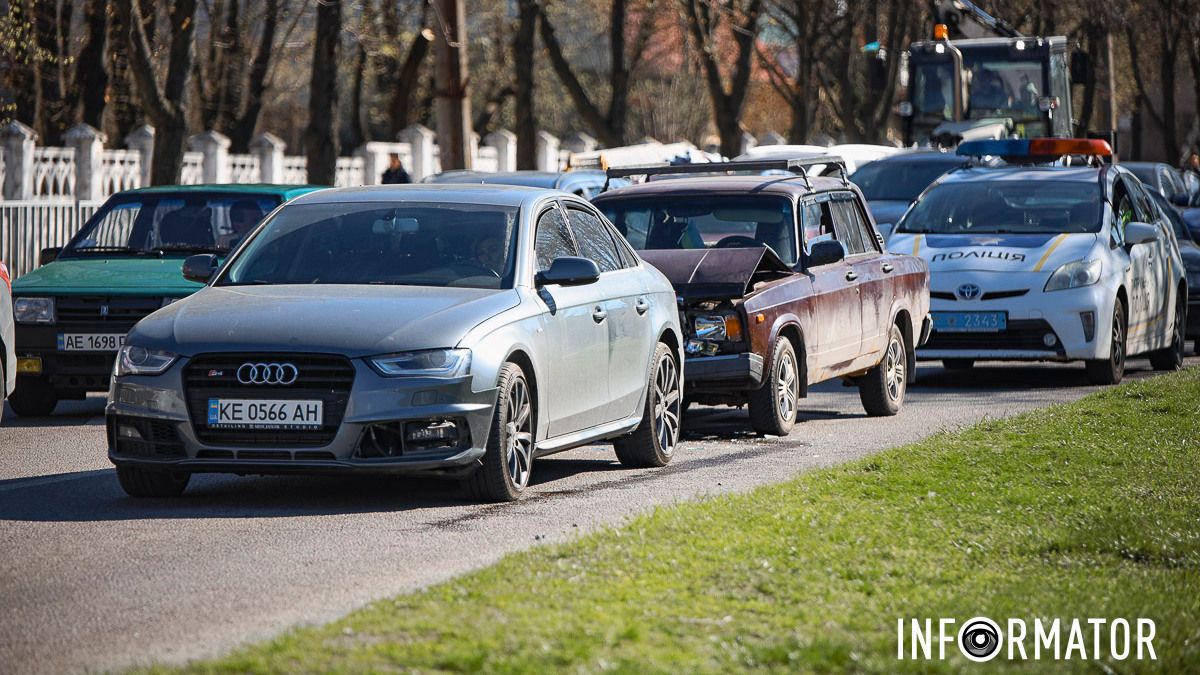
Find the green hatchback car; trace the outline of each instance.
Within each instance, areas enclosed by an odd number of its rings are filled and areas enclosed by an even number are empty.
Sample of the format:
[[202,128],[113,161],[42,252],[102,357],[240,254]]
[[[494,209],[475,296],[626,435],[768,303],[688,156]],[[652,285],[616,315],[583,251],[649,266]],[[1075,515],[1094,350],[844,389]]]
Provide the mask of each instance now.
[[240,244],[269,212],[292,198],[321,188],[307,185],[231,185],[160,186],[126,191],[110,197],[64,248],[43,250],[40,267],[12,282],[13,308],[16,323],[17,383],[8,403],[21,416],[40,416],[52,413],[60,399],[83,399],[89,391],[107,391],[115,356],[127,333],[141,318],[201,288],[201,284],[185,280],[180,273],[184,258],[195,253],[213,253],[223,257]]

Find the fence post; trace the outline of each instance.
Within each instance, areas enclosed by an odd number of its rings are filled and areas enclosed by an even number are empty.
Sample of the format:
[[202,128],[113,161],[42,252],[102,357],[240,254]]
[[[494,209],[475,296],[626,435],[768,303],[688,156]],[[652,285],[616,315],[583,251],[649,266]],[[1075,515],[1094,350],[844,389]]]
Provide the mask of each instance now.
[[497,155],[497,172],[511,172],[516,170],[516,145],[517,141],[515,133],[506,129],[499,129],[484,137],[484,144],[496,149]]
[[202,170],[202,182],[212,184],[228,183],[230,179],[228,151],[231,142],[229,138],[218,132],[210,130],[189,138],[188,144],[192,151],[203,153]]
[[586,153],[595,151],[598,146],[596,139],[585,133],[580,131],[576,131],[567,137],[561,144],[562,149],[572,153]]
[[287,144],[277,136],[268,132],[257,134],[251,141],[249,147],[252,154],[258,158],[259,164],[259,179],[260,183],[275,184],[283,183],[283,159]]
[[748,132],[743,132],[741,135],[741,148],[740,153],[745,153],[757,146],[757,140],[753,135]]
[[13,121],[0,132],[0,136],[3,140],[3,150],[5,162],[5,175],[3,189],[3,198],[11,200],[24,200],[31,199],[33,195],[33,158],[35,143],[37,136],[33,129],[17,121]]
[[758,146],[782,145],[787,144],[787,139],[780,134],[772,130],[765,133],[757,142]]
[[556,172],[560,170],[559,149],[560,143],[559,139],[543,130],[536,133],[536,148],[537,170],[546,171]]
[[410,176],[415,183],[427,176],[433,174],[434,161],[433,152],[436,133],[424,126],[417,123],[399,132],[398,136],[400,141],[409,143],[412,157],[412,165],[409,170]]
[[155,128],[149,125],[143,125],[130,133],[124,140],[126,145],[129,149],[138,153],[139,159],[140,175],[139,186],[150,186],[150,176],[155,138]]
[[85,123],[81,123],[68,131],[65,136],[66,143],[75,149],[75,199],[81,201],[96,201],[104,199],[103,155],[106,138],[105,134]]

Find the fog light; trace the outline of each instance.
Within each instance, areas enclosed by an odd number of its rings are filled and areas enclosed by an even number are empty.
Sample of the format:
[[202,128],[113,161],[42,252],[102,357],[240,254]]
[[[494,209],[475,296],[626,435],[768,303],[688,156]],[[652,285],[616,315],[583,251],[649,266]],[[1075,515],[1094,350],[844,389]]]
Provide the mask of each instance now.
[[22,357],[17,359],[16,373],[21,374],[25,374],[38,375],[42,373],[43,369],[42,359],[39,357]]
[[1094,339],[1095,333],[1095,315],[1093,311],[1080,312],[1080,317],[1085,338],[1085,341],[1090,342]]
[[685,347],[685,353],[691,355],[712,356],[718,354],[719,348],[718,343],[701,340],[689,340]]
[[410,449],[424,449],[438,447],[454,447],[458,445],[460,436],[458,425],[455,421],[447,420],[433,420],[424,422],[413,422],[405,424],[405,444]]
[[1057,344],[1057,340],[1056,336],[1052,333],[1048,333],[1043,336],[1043,341],[1044,345],[1048,347],[1052,347]]
[[131,425],[122,424],[118,426],[118,436],[121,438],[139,440],[144,440],[143,436],[137,428]]

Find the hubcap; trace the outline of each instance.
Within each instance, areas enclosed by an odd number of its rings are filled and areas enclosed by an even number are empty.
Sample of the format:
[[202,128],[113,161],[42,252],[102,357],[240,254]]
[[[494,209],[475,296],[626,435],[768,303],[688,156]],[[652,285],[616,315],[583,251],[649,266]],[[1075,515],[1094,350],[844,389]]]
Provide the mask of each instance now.
[[654,380],[653,393],[654,409],[653,413],[654,429],[661,452],[665,455],[670,456],[677,442],[680,428],[681,400],[680,383],[674,360],[668,356],[663,356],[657,367]]
[[1182,361],[1184,355],[1185,331],[1185,323],[1184,314],[1186,311],[1186,306],[1182,301],[1178,301],[1175,314],[1174,341],[1172,346],[1177,353],[1180,361]]
[[893,339],[890,343],[885,358],[885,382],[887,394],[890,400],[897,401],[901,398],[906,381],[905,375],[906,365],[903,348],[898,340]]
[[796,365],[793,356],[786,352],[782,357],[779,366],[776,384],[777,406],[779,414],[784,420],[789,421],[793,418],[797,410],[798,399],[797,382],[798,382]]
[[1115,369],[1119,370],[1123,368],[1124,354],[1124,350],[1122,320],[1122,315],[1118,311],[1114,316],[1113,321],[1112,350],[1112,361]]
[[508,421],[505,427],[505,452],[509,478],[517,489],[522,489],[528,485],[532,458],[532,435],[531,431],[532,415],[532,406],[526,382],[521,378],[516,378],[510,387],[507,396]]

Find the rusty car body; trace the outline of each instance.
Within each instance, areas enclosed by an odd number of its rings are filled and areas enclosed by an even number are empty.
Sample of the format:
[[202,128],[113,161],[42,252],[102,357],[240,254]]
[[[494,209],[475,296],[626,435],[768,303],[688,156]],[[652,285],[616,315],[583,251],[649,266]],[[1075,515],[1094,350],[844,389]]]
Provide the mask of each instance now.
[[[735,162],[715,166],[631,167],[610,170],[610,176],[647,175],[646,182],[606,192],[593,201],[647,261],[660,269],[674,284],[686,342],[687,401],[708,404],[749,405],[752,426],[761,434],[788,434],[796,419],[798,403],[812,384],[840,377],[857,385],[869,415],[895,415],[915,372],[915,349],[930,332],[928,264],[917,257],[886,252],[860,190],[846,179],[839,159],[827,156],[802,160]],[[810,177],[805,170],[818,165],[842,174],[838,177]],[[757,175],[680,175],[715,171],[753,172]],[[760,175],[770,170],[783,175]]]

